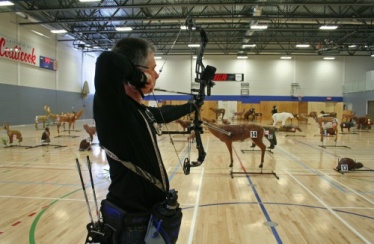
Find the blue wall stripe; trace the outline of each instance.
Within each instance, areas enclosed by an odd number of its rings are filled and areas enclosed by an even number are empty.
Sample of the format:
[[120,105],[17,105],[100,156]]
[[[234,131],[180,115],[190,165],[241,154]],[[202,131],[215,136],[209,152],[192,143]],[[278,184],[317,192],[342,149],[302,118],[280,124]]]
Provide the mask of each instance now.
[[[287,96],[251,96],[229,95],[212,95],[206,97],[206,101],[239,101],[243,103],[259,103],[262,101],[282,101],[295,102],[299,101],[297,97]],[[144,100],[155,100],[156,96],[158,102],[173,100],[187,100],[192,97],[188,95],[155,95],[155,97],[153,95],[149,95],[144,98]],[[330,97],[329,101],[327,96],[319,97],[309,96],[307,97],[302,97],[301,101],[306,102],[342,102],[344,97]]]

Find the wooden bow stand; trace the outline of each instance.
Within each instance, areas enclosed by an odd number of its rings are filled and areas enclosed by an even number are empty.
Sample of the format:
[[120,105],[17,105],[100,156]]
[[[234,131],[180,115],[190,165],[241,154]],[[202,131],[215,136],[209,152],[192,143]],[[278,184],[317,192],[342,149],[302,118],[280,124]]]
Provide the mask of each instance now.
[[318,145],[323,148],[332,147],[336,147],[334,148],[341,147],[351,149],[351,147],[344,145],[337,145],[337,141],[335,141],[335,145],[324,145],[323,142],[323,140],[321,145]]
[[231,178],[234,178],[234,174],[251,175],[272,175],[276,178],[279,179],[279,177],[274,171],[268,172],[263,172],[263,168],[261,166],[260,171],[261,172],[248,172],[243,169],[245,171],[243,172],[234,172],[232,167],[230,172]]
[[67,145],[63,145],[51,144],[42,142],[41,144],[34,146],[29,146],[24,149],[30,149],[40,147],[52,147],[56,148],[67,147]]

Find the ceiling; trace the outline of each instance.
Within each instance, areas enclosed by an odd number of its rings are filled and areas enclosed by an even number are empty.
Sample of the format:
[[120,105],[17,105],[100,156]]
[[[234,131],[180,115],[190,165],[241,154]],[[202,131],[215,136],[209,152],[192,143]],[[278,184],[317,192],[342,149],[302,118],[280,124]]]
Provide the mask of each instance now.
[[[69,33],[57,36],[59,41],[71,42],[77,47],[86,52],[98,51],[110,49],[118,39],[129,36],[146,38],[156,45],[159,53],[168,54],[196,54],[196,48],[189,48],[187,44],[200,42],[199,31],[180,30],[181,25],[185,25],[187,17],[192,18],[193,24],[205,30],[209,41],[205,50],[206,54],[225,54],[288,55],[369,56],[374,54],[374,0],[261,0],[257,1],[247,0],[133,0],[103,0],[99,2],[84,3],[77,0],[13,0],[14,6],[2,7],[0,13],[9,12],[16,12],[26,20],[20,20],[18,25],[29,26],[42,25],[50,29],[65,29]],[[117,32],[114,27],[126,26],[132,28],[132,32]],[[333,30],[319,30],[321,25],[335,25],[339,28]],[[250,28],[256,25],[267,25],[267,30],[254,30]],[[296,48],[298,43],[309,44],[308,48]],[[256,46],[243,48],[243,44],[256,44]]]

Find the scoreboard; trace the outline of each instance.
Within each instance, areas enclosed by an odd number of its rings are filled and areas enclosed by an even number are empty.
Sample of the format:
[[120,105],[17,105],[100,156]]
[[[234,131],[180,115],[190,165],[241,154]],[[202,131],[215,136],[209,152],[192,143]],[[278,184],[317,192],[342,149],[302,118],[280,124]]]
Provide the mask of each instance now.
[[213,79],[213,81],[244,81],[244,74],[240,73],[216,73]]
[[52,70],[56,71],[57,69],[57,60],[52,59],[47,57],[41,56],[40,55],[39,62],[40,60],[39,65],[39,67],[46,69]]

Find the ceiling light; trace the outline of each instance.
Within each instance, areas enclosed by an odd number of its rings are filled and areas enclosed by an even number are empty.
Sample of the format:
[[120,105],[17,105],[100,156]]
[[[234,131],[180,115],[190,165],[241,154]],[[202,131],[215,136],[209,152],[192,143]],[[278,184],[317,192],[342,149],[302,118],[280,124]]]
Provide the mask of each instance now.
[[266,25],[254,25],[250,27],[252,29],[256,29],[261,30],[266,29],[269,27]]
[[61,30],[51,30],[51,33],[58,34],[67,33],[67,31],[63,29],[59,29]]
[[301,48],[306,48],[311,46],[308,44],[297,44],[296,47]]
[[246,55],[239,55],[238,54],[237,59],[248,59],[248,56]]
[[289,56],[283,56],[279,58],[283,60],[289,60],[293,58]]
[[242,48],[252,48],[256,46],[256,44],[244,44],[243,43]]
[[28,17],[25,13],[17,11],[17,12],[14,13],[21,17],[25,19],[29,18]]
[[30,30],[31,32],[35,32],[34,33],[49,39],[50,37],[43,34],[34,30]]
[[10,6],[14,5],[14,3],[10,1],[1,1],[0,4],[0,6]]
[[[184,25],[181,25],[180,28],[182,30],[189,30],[189,27]],[[191,30],[196,30],[196,28],[197,27],[193,26],[192,25]]]
[[99,2],[102,0],[78,0],[81,2]]
[[154,56],[154,59],[157,60],[161,60],[163,58],[160,56]]
[[336,58],[334,57],[325,57],[322,59],[327,60],[334,60]]
[[356,48],[357,47],[354,43],[353,45],[349,45],[348,48]]
[[323,25],[325,26],[320,26],[319,29],[324,30],[334,30],[338,28],[338,26],[330,25]]
[[130,27],[115,27],[115,30],[121,32],[132,31],[132,28]]
[[188,47],[193,48],[200,47],[200,44],[188,44]]
[[374,54],[372,54],[371,57],[374,57]]

